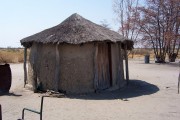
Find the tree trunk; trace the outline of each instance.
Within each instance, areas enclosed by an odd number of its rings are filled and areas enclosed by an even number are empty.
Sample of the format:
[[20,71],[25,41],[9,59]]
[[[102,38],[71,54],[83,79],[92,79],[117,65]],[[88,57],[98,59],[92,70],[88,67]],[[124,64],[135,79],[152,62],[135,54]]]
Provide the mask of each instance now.
[[175,60],[177,56],[177,54],[175,53],[170,53],[169,56],[169,62],[175,62]]

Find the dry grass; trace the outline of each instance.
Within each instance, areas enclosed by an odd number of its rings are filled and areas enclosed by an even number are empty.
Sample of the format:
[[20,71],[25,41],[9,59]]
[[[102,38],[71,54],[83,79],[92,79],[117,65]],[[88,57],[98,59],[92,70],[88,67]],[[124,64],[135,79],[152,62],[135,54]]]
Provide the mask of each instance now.
[[137,49],[133,49],[129,54],[128,57],[131,58],[142,58],[146,55],[150,55],[150,58],[153,59],[155,58],[154,54],[153,49],[141,49],[143,48],[139,49],[141,48],[135,48]]
[[[23,49],[17,48],[9,48],[5,49],[0,49],[0,63],[20,63],[24,61],[24,53]],[[130,52],[128,57],[131,58],[144,58],[144,55],[148,54],[150,55],[150,59],[153,60],[155,59],[154,52],[153,54],[153,49],[136,49],[138,48],[134,49]],[[180,59],[180,53],[179,51],[178,59]],[[28,53],[29,55],[29,51],[28,49]]]
[[[129,54],[128,57],[131,58],[144,58],[144,56],[148,54],[149,56],[150,54],[150,59],[154,60],[155,59],[155,55],[153,49],[137,48],[133,49]],[[180,59],[180,51],[177,58],[178,59]],[[168,56],[166,59],[168,60]]]
[[23,57],[24,52],[23,54],[23,49],[13,48],[8,48],[6,49],[0,49],[0,63],[18,63],[23,62],[24,58]]

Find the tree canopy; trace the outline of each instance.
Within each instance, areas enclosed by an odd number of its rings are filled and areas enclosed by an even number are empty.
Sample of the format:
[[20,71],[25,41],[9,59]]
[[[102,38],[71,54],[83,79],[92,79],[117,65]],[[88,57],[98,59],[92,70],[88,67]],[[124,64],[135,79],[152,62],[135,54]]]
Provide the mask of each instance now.
[[[159,62],[165,62],[166,55],[168,55],[170,63],[171,62],[173,62],[177,56],[180,48],[180,1],[178,0],[147,0],[143,1],[147,4],[139,4],[139,0],[115,0],[114,5],[117,7],[114,7],[114,12],[116,13],[120,23],[120,27],[119,30],[120,34],[124,35],[129,38],[137,42],[139,42],[143,43],[143,45],[151,47],[154,49],[154,53],[156,57],[156,61]],[[133,36],[135,35],[136,37]]]

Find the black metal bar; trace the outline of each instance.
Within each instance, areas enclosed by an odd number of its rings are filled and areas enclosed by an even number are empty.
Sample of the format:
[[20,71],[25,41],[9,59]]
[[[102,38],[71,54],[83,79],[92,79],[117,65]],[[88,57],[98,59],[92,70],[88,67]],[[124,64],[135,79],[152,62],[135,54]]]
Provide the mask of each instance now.
[[180,74],[179,72],[178,83],[178,95],[179,93],[180,81]]
[[1,107],[1,103],[0,105],[0,120],[2,120],[2,114]]
[[39,114],[41,113],[39,112],[31,109],[25,108],[24,108],[22,112],[22,119],[24,119],[24,114],[25,110]]
[[40,120],[42,120],[42,115],[43,105],[44,97],[46,96],[43,96],[41,100],[41,104],[40,113]]
[[[42,120],[42,116],[43,108],[44,97],[50,97],[48,96],[42,96],[41,101],[41,105],[40,112],[30,109],[26,108],[23,109],[22,114],[22,119],[24,120],[24,114],[25,110],[35,113],[40,115],[40,120]],[[1,119],[0,118],[0,120],[1,120]]]
[[179,93],[180,81],[180,60],[179,63],[179,71],[178,84],[178,95]]

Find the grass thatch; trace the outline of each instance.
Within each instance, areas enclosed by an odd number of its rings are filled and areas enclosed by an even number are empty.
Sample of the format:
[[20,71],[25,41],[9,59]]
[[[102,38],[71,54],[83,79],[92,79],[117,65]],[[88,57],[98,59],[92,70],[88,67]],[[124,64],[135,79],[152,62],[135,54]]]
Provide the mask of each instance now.
[[[121,42],[123,42],[122,43],[126,41],[126,39],[116,32],[115,32],[104,27],[96,24],[88,20],[77,14],[74,14],[65,20],[60,24],[56,26],[45,30],[34,35],[28,37],[21,40],[21,44],[26,47],[30,47],[31,46],[33,42],[46,43],[51,43],[58,44],[63,43],[76,44],[80,44],[89,42],[100,41]],[[128,47],[129,49],[133,47],[131,46],[134,44],[129,44],[132,45]]]

